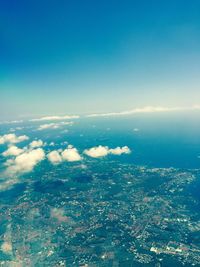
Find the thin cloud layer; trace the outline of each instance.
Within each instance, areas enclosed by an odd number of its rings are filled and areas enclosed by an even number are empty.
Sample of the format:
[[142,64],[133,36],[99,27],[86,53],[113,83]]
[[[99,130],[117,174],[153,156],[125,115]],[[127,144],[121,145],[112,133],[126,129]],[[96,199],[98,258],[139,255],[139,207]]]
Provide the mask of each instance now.
[[77,115],[66,115],[64,116],[47,116],[39,118],[31,119],[30,121],[34,122],[35,121],[48,121],[61,120],[76,119],[80,117]]
[[0,144],[10,143],[11,144],[18,143],[29,139],[29,137],[25,135],[17,136],[16,135],[12,133],[13,134],[6,134],[2,136],[0,136]]
[[13,187],[15,184],[19,182],[19,179],[17,178],[13,178],[12,176],[12,179],[2,179],[1,182],[0,187],[0,191],[4,191],[9,189]]
[[84,150],[84,154],[85,154],[90,157],[97,158],[107,156],[108,154],[119,155],[123,154],[127,154],[131,153],[131,150],[126,146],[121,147],[117,147],[113,149],[109,149],[109,147],[108,146],[104,146],[98,145],[100,146],[93,147],[89,149]]
[[196,106],[186,107],[165,107],[157,106],[159,107],[147,106],[142,108],[138,108],[126,111],[118,112],[106,113],[94,114],[90,114],[85,117],[102,117],[119,116],[130,115],[134,114],[147,113],[154,113],[165,112],[182,111],[187,111],[200,110],[200,105],[194,105]]
[[14,120],[12,121],[4,121],[0,122],[0,124],[14,124],[23,123],[23,120]]
[[50,123],[48,124],[44,124],[39,126],[38,129],[39,131],[49,129],[56,129],[60,127],[55,123]]
[[39,126],[37,130],[42,131],[40,130],[53,129],[57,129],[63,126],[67,125],[71,125],[74,123],[72,122],[61,122],[57,123],[53,123],[43,124]]

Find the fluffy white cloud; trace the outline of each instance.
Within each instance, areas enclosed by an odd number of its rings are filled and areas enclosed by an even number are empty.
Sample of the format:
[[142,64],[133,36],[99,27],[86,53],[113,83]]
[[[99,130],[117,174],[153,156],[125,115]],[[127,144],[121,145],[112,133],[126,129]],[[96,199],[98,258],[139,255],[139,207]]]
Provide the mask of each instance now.
[[83,160],[78,151],[78,150],[71,145],[67,145],[69,146],[64,150],[60,149],[51,151],[47,156],[48,160],[53,164],[58,164],[64,161],[72,162],[77,161]]
[[122,147],[117,147],[113,149],[109,149],[109,153],[115,155],[127,154],[131,153],[131,150],[127,147],[129,146],[124,146]]
[[[64,161],[68,161],[70,162],[83,160],[77,149],[72,146],[73,145],[68,145],[67,149],[63,150],[62,149],[56,150],[51,151],[47,156],[48,160],[53,164],[58,164]],[[107,146],[106,146],[98,145],[100,146],[93,147],[89,149],[85,149],[83,153],[90,157],[97,158],[103,157],[108,155],[109,154],[116,155],[127,154],[131,153],[131,150],[127,147],[129,146],[118,147],[111,149]]]
[[24,151],[24,149],[21,149],[16,146],[12,146],[10,147],[5,151],[1,154],[5,157],[12,156],[17,156],[23,153]]
[[63,160],[69,161],[71,162],[76,161],[80,161],[82,159],[77,149],[70,145],[67,147],[68,148],[64,150],[61,155],[62,155]]
[[42,131],[40,130],[53,129],[57,129],[63,126],[67,125],[71,125],[74,123],[72,122],[61,122],[57,123],[53,123],[43,124],[38,127],[38,130]]
[[76,119],[80,117],[77,115],[66,115],[64,116],[47,116],[39,118],[29,120],[32,121],[50,121],[59,120],[72,119]]
[[119,155],[123,154],[127,154],[131,153],[131,151],[127,146],[121,147],[117,147],[113,149],[109,149],[109,147],[105,146],[101,146],[100,144],[99,146],[93,147],[89,149],[84,150],[84,153],[88,156],[95,158],[103,157],[109,155],[107,154]]
[[43,149],[41,148],[31,150],[27,151],[19,155],[14,159],[7,160],[5,164],[7,167],[7,172],[10,173],[15,174],[24,173],[32,171],[35,166],[41,161],[45,158],[45,154]]
[[17,136],[16,135],[12,133],[13,134],[6,134],[2,136],[0,136],[0,144],[11,143],[18,143],[29,139],[29,137],[25,135]]
[[44,144],[42,140],[36,140],[32,141],[29,145],[32,149],[33,148],[44,146],[42,145]]
[[55,151],[51,151],[47,156],[48,160],[53,164],[57,164],[61,162],[62,162],[62,158],[58,151],[54,150]]
[[194,105],[196,106],[186,107],[165,107],[157,106],[159,107],[148,106],[141,108],[137,108],[135,109],[118,112],[106,113],[94,114],[90,114],[85,117],[101,117],[118,116],[129,115],[143,113],[148,113],[165,112],[182,111],[189,111],[196,110],[200,110],[200,105]]
[[99,145],[99,146],[84,150],[84,153],[89,156],[94,158],[103,157],[107,155],[108,155],[109,151],[109,148],[107,146],[103,146]]

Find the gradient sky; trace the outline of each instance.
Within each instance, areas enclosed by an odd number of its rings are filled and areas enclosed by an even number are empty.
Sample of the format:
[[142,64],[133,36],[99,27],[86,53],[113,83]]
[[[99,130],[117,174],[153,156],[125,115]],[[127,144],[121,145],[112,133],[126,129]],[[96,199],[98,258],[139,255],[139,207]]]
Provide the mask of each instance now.
[[187,106],[200,103],[200,1],[168,0],[103,0],[99,1],[89,0],[55,0],[1,0],[0,5],[0,118],[32,117],[37,115],[58,114],[78,114],[119,111],[150,105],[173,106]]

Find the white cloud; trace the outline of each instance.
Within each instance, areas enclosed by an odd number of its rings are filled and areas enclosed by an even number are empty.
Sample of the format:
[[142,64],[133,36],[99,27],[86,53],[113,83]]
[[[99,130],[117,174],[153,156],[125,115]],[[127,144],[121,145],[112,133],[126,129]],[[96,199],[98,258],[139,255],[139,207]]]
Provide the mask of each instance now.
[[3,179],[5,180],[1,181],[0,186],[0,191],[4,191],[9,189],[13,187],[13,186],[19,182],[19,180],[15,177],[16,178],[8,179]]
[[130,110],[125,111],[108,113],[92,114],[87,115],[86,117],[102,117],[119,116],[130,115],[134,114],[145,113],[150,113],[165,112],[182,111],[187,111],[200,110],[200,105],[193,105],[195,106],[187,107],[165,107],[157,106],[159,107],[147,106],[142,108],[138,108]]
[[32,121],[50,121],[59,120],[72,119],[76,119],[80,117],[77,115],[66,115],[64,116],[47,116],[39,118],[29,120]]
[[[72,146],[73,145],[68,145],[67,149],[64,150],[60,149],[51,151],[47,156],[48,160],[53,164],[58,164],[64,161],[68,161],[70,162],[83,160],[77,149]],[[98,145],[100,146],[93,147],[89,149],[86,149],[82,152],[85,154],[90,157],[97,158],[103,157],[108,155],[109,154],[116,155],[127,154],[131,153],[131,150],[127,147],[129,146],[118,147],[111,149],[107,146]]]
[[16,127],[15,130],[22,130],[26,127]]
[[123,154],[127,154],[131,153],[131,150],[126,146],[121,147],[117,147],[113,149],[109,149],[109,147],[105,146],[98,145],[100,146],[93,147],[89,149],[84,150],[84,153],[88,156],[95,158],[103,157],[109,155],[107,154],[119,155]]
[[71,162],[76,161],[80,161],[82,159],[77,149],[72,146],[73,145],[68,145],[68,148],[66,149],[62,152],[62,156],[63,160],[69,161]]
[[21,149],[16,146],[12,146],[10,147],[5,151],[1,154],[5,157],[12,156],[17,156],[23,153],[24,151],[24,149]]
[[78,150],[71,145],[67,145],[69,146],[64,150],[60,149],[51,151],[47,156],[48,160],[53,164],[58,164],[64,161],[72,162],[77,161],[83,160],[78,151]]
[[99,146],[84,150],[84,153],[89,156],[94,158],[103,157],[107,155],[108,155],[109,151],[109,148],[107,146],[103,146],[99,145]]
[[60,127],[55,123],[50,123],[48,124],[44,124],[39,126],[38,129],[39,130],[54,129],[56,129]]
[[9,132],[13,132],[21,130],[22,130],[26,127],[18,127],[14,128],[11,128],[10,127]]
[[36,149],[30,150],[23,153],[19,155],[14,159],[7,160],[5,164],[7,167],[7,172],[12,174],[16,174],[29,172],[33,170],[33,169],[40,161],[44,160],[45,156],[44,150],[42,148],[38,148]]
[[14,120],[9,122],[10,123],[16,124],[19,123],[23,123],[23,120]]
[[57,129],[63,126],[67,125],[71,125],[74,123],[72,122],[60,122],[58,123],[53,123],[43,124],[39,126],[37,130],[38,130],[42,131],[40,130],[53,129]]
[[52,142],[48,145],[51,146],[55,146],[55,144],[56,143]]
[[6,134],[2,136],[0,136],[0,144],[11,143],[18,143],[29,139],[29,137],[25,135],[20,136],[16,136],[16,135],[12,133],[13,134]]
[[23,120],[14,120],[12,121],[6,121],[0,122],[0,124],[12,124],[23,123]]
[[109,149],[109,153],[115,155],[127,154],[131,153],[131,150],[127,147],[129,146],[124,146],[122,147],[117,147],[113,149]]
[[48,160],[53,164],[57,164],[61,162],[62,162],[62,158],[58,151],[54,150],[55,151],[51,151],[47,156]]
[[44,146],[42,145],[44,144],[42,140],[36,140],[32,141],[29,145],[32,149],[33,148]]

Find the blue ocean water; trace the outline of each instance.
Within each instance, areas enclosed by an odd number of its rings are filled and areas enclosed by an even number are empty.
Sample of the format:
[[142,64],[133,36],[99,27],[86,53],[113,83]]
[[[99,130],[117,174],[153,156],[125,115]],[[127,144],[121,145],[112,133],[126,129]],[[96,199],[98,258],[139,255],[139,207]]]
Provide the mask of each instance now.
[[67,139],[71,143],[80,148],[84,148],[97,145],[106,145],[110,147],[122,146],[126,145],[130,147],[132,151],[132,155],[120,157],[120,159],[133,164],[147,165],[153,167],[164,167],[187,168],[200,168],[200,116],[199,112],[186,114],[182,113],[174,114],[175,113],[160,114],[156,114],[121,117],[93,118],[83,119],[78,122],[70,129],[69,133],[61,135],[58,139]]

